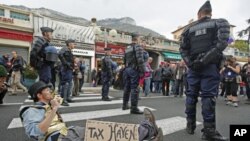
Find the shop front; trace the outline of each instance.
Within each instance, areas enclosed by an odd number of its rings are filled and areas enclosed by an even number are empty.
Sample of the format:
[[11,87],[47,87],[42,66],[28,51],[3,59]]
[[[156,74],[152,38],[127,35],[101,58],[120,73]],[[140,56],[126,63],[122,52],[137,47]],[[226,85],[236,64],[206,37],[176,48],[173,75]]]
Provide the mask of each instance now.
[[166,59],[170,60],[171,61],[180,61],[182,58],[180,54],[179,53],[167,52],[163,52],[162,55],[163,53],[163,58]]
[[[32,17],[31,13],[30,13],[26,11],[14,9],[8,6],[4,5],[0,5],[0,9],[2,12],[0,15],[0,55],[7,54],[9,54],[12,58],[11,53],[12,51],[16,51],[18,55],[22,56],[24,60],[28,62],[29,58],[29,48],[30,48],[33,37]],[[24,16],[28,18],[27,20],[22,19]],[[15,14],[19,14],[19,17],[16,17]]]
[[0,28],[0,55],[9,54],[10,56],[12,51],[16,51],[18,54],[18,55],[22,56],[25,61],[28,61],[29,55],[29,47],[31,46],[32,38],[32,33],[25,32],[13,30]]
[[[111,54],[112,54],[111,56],[112,60],[118,64],[118,66],[122,65],[123,63],[124,56],[126,47],[121,45],[107,44],[107,47],[111,48]],[[98,70],[101,68],[101,61],[102,57],[106,56],[105,55],[104,46],[105,48],[105,43],[101,42],[96,42],[96,50],[95,48],[96,54],[96,66]]]

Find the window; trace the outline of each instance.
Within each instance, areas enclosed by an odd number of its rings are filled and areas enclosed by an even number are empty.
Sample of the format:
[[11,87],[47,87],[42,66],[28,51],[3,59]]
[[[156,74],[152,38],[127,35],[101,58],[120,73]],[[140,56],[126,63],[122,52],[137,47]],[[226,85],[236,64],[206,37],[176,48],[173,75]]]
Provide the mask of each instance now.
[[27,21],[31,20],[29,18],[29,15],[27,14],[19,13],[11,11],[10,13],[10,17],[16,19],[18,19]]
[[4,9],[0,9],[0,16],[4,16]]

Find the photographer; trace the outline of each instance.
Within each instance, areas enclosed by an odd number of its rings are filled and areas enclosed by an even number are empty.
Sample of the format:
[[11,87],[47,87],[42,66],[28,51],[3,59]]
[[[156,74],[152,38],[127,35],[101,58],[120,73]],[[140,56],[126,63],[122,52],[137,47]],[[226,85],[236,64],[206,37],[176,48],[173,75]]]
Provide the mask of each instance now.
[[225,77],[225,85],[227,100],[227,105],[231,105],[235,107],[238,107],[238,102],[237,93],[238,89],[237,76],[239,75],[240,71],[240,67],[238,63],[236,63],[236,59],[232,56],[231,56],[227,58],[228,65],[224,66],[222,72]]
[[8,90],[7,87],[6,83],[7,75],[7,71],[4,66],[0,65],[0,104],[3,104],[3,99]]

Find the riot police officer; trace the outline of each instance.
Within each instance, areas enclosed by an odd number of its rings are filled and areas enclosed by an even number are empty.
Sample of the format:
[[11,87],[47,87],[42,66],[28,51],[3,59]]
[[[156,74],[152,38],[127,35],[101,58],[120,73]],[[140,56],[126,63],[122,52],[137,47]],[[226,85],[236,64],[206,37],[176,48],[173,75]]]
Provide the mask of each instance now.
[[216,100],[215,98],[218,94],[218,88],[220,80],[219,68],[222,57],[222,51],[228,46],[227,42],[229,38],[230,31],[230,27],[228,22],[224,19],[211,19],[212,13],[212,9],[209,1],[206,1],[204,5],[199,9],[198,14],[198,21],[193,23],[183,31],[181,41],[180,52],[185,62],[190,69],[187,75],[187,79],[189,86],[187,92],[186,104],[186,108],[185,112],[187,116],[187,126],[186,130],[189,134],[193,134],[196,127],[196,105],[198,96],[200,91],[201,100],[202,104],[202,112],[204,123],[202,139],[209,140],[223,141],[228,139],[220,135],[220,134],[216,129],[216,125],[215,118],[216,120],[215,109]]
[[139,39],[139,35],[134,33],[132,35],[132,43],[130,46],[129,45],[125,51],[125,57],[124,59],[125,69],[123,73],[124,89],[123,100],[123,104],[122,109],[125,110],[129,109],[128,103],[130,95],[131,92],[131,106],[130,113],[133,114],[143,114],[143,112],[139,110],[138,106],[139,88],[139,78],[143,76],[146,69],[146,63],[148,56],[147,52],[139,45],[140,40]]
[[102,83],[103,81],[102,86],[102,100],[105,101],[111,101],[111,100],[108,96],[109,92],[109,88],[113,79],[112,62],[113,62],[111,58],[111,48],[104,48],[105,54],[105,55],[102,59]]
[[66,42],[67,47],[62,48],[59,52],[59,59],[60,59],[62,63],[61,70],[61,97],[64,99],[62,105],[65,106],[69,106],[68,102],[73,102],[70,98],[72,83],[73,76],[73,72],[74,62],[73,63],[74,58],[72,53],[72,49],[76,48],[75,47],[75,40],[69,39]]
[[51,79],[51,69],[54,65],[54,64],[57,60],[58,57],[56,49],[54,47],[50,46],[50,42],[52,39],[52,37],[53,29],[52,29],[48,27],[43,27],[39,28],[41,29],[43,37],[36,37],[32,46],[32,49],[30,55],[30,65],[35,68],[38,72],[39,76],[39,80],[45,82],[46,84],[50,83]]

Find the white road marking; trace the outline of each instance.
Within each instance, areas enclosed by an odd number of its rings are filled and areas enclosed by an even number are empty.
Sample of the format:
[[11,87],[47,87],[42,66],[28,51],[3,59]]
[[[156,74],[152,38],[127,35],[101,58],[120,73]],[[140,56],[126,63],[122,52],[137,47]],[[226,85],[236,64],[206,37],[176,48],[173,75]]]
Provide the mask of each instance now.
[[[71,113],[61,114],[62,117],[65,122],[77,121],[82,120],[92,119],[108,117],[124,115],[126,115],[130,114],[130,110],[123,110],[120,108],[117,109],[101,110],[85,112],[81,112]],[[7,129],[11,129],[16,128],[23,127],[23,126],[21,122],[20,118],[13,118]],[[148,107],[142,106],[138,107],[142,110],[145,108],[149,108],[150,110],[154,111],[156,110]]]

